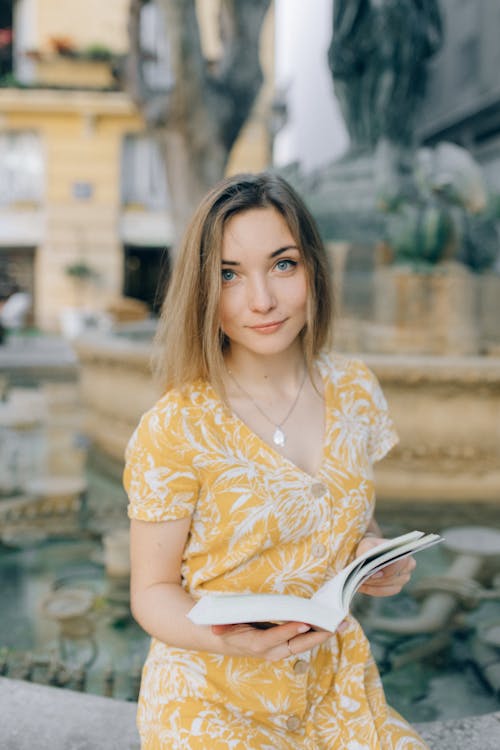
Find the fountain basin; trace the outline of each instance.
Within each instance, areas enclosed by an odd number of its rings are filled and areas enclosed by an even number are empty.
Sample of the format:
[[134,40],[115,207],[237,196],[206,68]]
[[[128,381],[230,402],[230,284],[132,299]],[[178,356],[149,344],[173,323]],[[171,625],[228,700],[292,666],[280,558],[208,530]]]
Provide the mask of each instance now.
[[[420,501],[439,502],[486,502],[494,504],[500,502],[500,357],[369,354],[359,355],[378,376],[387,398],[401,441],[376,469],[378,497],[383,500],[411,503]],[[86,431],[96,448],[122,466],[126,444],[142,413],[150,407],[160,395],[159,389],[153,384],[149,368],[150,342],[103,334],[82,338],[75,344],[81,366],[81,389],[87,412]]]

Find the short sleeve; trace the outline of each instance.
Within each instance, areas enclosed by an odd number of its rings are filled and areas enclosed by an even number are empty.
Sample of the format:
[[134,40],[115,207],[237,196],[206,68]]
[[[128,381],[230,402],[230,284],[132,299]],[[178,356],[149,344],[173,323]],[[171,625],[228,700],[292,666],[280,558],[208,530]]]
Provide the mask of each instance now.
[[160,522],[192,516],[198,497],[199,485],[193,466],[192,450],[186,434],[185,417],[179,404],[170,400],[167,396],[143,416],[126,449],[126,460],[123,481],[129,499],[128,514],[131,519]]
[[369,429],[367,449],[369,460],[374,463],[382,459],[394,446],[399,440],[394,424],[389,412],[388,405],[378,380],[374,373],[363,363],[358,363],[360,367],[360,381],[368,396],[369,414]]

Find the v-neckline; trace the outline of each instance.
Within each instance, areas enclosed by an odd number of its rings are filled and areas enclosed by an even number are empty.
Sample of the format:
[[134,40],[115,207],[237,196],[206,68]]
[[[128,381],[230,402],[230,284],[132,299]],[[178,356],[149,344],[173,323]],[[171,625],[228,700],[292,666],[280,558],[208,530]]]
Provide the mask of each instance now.
[[303,475],[310,481],[319,480],[326,456],[326,448],[330,431],[331,410],[329,407],[330,396],[329,391],[332,386],[331,380],[326,377],[326,365],[319,356],[315,363],[323,384],[324,416],[324,422],[323,435],[319,462],[315,472],[311,474],[287,457],[277,451],[275,447],[259,435],[240,417],[231,409],[224,404],[210,383],[209,386],[219,403],[224,415],[235,424],[244,429],[251,439],[261,444],[274,458],[278,457],[282,462]]

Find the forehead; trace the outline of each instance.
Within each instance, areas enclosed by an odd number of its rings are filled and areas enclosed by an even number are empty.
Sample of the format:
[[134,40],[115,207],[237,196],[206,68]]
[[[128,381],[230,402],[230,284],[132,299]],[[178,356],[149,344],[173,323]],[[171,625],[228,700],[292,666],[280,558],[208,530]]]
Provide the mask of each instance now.
[[222,250],[222,258],[229,258],[232,254],[250,251],[272,252],[280,247],[296,244],[293,236],[284,217],[274,207],[243,210],[234,215],[226,222],[223,235]]

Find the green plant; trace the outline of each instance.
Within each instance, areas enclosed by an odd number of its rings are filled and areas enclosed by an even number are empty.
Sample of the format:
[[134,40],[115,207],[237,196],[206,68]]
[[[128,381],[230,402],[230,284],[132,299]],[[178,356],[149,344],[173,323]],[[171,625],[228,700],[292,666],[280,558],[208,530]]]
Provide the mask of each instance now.
[[13,73],[10,72],[0,77],[0,88],[24,88],[23,84],[17,79]]
[[96,271],[90,266],[86,263],[82,261],[70,264],[65,267],[65,273],[69,276],[76,279],[86,280],[95,279],[98,275]]
[[82,55],[84,57],[91,60],[108,62],[112,60],[114,56],[113,52],[106,46],[99,43],[95,43],[90,45],[83,50]]

